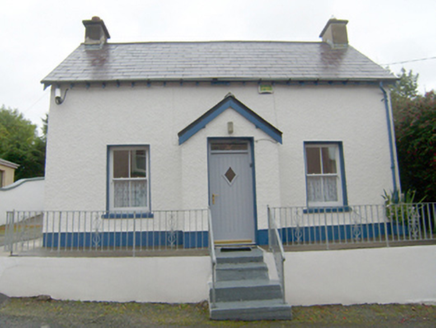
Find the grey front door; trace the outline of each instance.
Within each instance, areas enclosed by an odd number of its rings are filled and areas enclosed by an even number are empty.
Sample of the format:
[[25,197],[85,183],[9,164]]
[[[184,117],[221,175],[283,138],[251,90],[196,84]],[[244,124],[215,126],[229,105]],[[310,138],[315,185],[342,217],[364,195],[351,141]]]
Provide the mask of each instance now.
[[210,141],[209,146],[209,199],[211,208],[214,237],[216,241],[224,243],[255,243],[255,235],[254,201],[253,178],[253,166],[250,145],[248,141],[237,139],[234,140]]

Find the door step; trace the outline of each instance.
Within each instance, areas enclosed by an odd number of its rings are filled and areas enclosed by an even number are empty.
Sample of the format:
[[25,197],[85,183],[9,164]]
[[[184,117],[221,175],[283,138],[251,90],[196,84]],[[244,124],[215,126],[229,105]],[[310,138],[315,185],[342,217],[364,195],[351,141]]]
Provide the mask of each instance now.
[[[233,246],[231,247],[218,247],[216,251],[217,262],[216,269],[216,274],[215,291],[213,291],[212,283],[209,284],[209,296],[210,318],[214,320],[288,320],[292,318],[291,310],[291,306],[284,302],[282,289],[278,281],[269,280],[268,269],[263,259],[263,251],[257,247],[248,246],[238,248]],[[215,304],[211,303],[215,296]]]
[[283,299],[275,299],[271,300],[252,301],[240,302],[217,302],[211,311],[210,318],[213,320],[290,320],[292,317],[291,306],[283,303]]
[[251,245],[253,244],[253,240],[249,239],[243,239],[239,240],[220,240],[214,241],[215,246],[219,246],[224,245],[222,246],[228,245],[230,246],[235,245],[233,246],[240,245]]
[[[281,288],[278,282],[267,280],[260,280],[257,279],[253,280],[241,280],[221,281],[217,281],[215,285],[215,298],[216,302],[227,302],[242,301],[265,300],[281,298],[282,296]],[[213,297],[211,293],[209,297]]]
[[251,280],[258,279],[268,280],[268,270],[267,265],[263,262],[248,262],[244,263],[223,263],[216,267],[216,271],[217,281],[247,280]]

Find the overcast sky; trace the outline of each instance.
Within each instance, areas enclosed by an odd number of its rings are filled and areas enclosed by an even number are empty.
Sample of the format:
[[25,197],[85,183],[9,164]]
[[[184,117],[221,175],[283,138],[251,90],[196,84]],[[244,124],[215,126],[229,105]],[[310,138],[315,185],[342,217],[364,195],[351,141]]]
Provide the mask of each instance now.
[[403,67],[420,75],[419,82],[421,92],[436,89],[436,0],[361,0],[357,1],[345,0],[221,0],[217,1],[195,0],[69,0],[65,1],[55,0],[0,0],[0,105],[18,109],[32,122],[39,125],[49,107],[49,89],[44,91],[40,81],[80,44],[84,38],[82,20],[97,16],[103,19],[111,36],[110,42],[241,40],[319,41],[319,35],[329,18],[347,19],[349,41],[351,45],[377,63],[382,65],[425,58],[432,59],[389,65],[392,71],[396,73]]

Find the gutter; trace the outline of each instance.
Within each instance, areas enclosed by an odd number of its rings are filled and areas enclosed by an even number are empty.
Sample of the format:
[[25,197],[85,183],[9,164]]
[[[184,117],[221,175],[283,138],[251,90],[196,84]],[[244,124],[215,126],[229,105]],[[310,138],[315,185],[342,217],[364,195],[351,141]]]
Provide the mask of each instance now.
[[248,77],[182,77],[168,77],[166,78],[144,78],[112,79],[79,80],[64,79],[66,80],[59,79],[55,80],[51,79],[43,79],[40,83],[44,85],[44,90],[51,85],[68,83],[72,85],[77,84],[97,84],[116,83],[119,87],[119,84],[124,83],[132,84],[139,83],[149,84],[152,83],[197,83],[208,82],[220,84],[236,82],[247,83],[265,83],[289,85],[301,85],[313,83],[315,85],[324,85],[341,84],[345,85],[350,84],[369,84],[374,85],[378,83],[377,79],[371,78],[321,78],[313,78],[303,77],[299,78],[267,77],[262,78]]
[[379,84],[379,88],[383,93],[384,97],[384,101],[386,113],[387,126],[389,139],[390,156],[391,162],[391,168],[393,184],[394,197],[398,197],[401,190],[400,191],[401,186],[397,185],[396,170],[396,164],[395,155],[396,151],[394,151],[395,146],[394,139],[395,133],[393,129],[394,124],[393,123],[393,118],[391,114],[391,108],[388,101],[388,94],[384,88],[382,80]]

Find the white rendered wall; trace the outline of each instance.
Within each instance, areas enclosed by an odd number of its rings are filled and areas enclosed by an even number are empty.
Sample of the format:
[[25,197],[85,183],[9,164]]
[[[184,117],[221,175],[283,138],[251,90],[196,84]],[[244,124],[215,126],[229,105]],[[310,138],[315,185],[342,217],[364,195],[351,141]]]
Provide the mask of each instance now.
[[[0,261],[0,293],[16,297],[43,295],[49,295],[53,298],[67,300],[111,301],[124,302],[132,301],[143,302],[198,302],[208,298],[208,288],[207,283],[210,279],[211,267],[209,256],[195,257],[98,258],[59,258],[9,257],[1,256]],[[409,303],[436,302],[436,246],[415,246],[409,247],[381,248],[333,251],[299,252],[287,252],[285,264],[286,294],[287,302],[292,305],[311,305],[322,304]],[[269,266],[274,265],[268,255]]]
[[[46,172],[45,209],[50,210],[106,210],[107,168],[107,145],[150,145],[151,206],[153,210],[203,208],[208,206],[207,137],[248,137],[254,140],[256,183],[256,194],[259,228],[266,227],[266,206],[306,206],[306,192],[304,158],[304,141],[337,141],[343,143],[346,178],[349,204],[381,204],[383,190],[392,190],[392,179],[385,108],[382,101],[383,95],[378,86],[333,85],[317,86],[275,85],[273,94],[259,95],[257,84],[232,83],[228,86],[212,86],[208,83],[169,84],[165,85],[152,83],[150,87],[138,84],[133,88],[128,84],[118,87],[109,83],[104,89],[99,85],[93,85],[88,89],[81,85],[77,85],[69,91],[67,100],[61,105],[51,104],[50,113]],[[179,146],[177,133],[187,126],[223,99],[229,91],[245,105],[283,132],[283,144],[274,143],[266,134],[232,110],[226,111],[183,144]],[[234,122],[235,132],[229,136],[226,128],[228,120]]]
[[286,290],[286,298],[288,303],[292,305],[340,304],[346,305],[368,303],[378,303],[382,304],[395,303],[409,303],[436,302],[436,246],[414,246],[410,247],[376,248],[351,250],[304,252],[287,252],[285,264]]
[[44,208],[44,187],[45,183],[44,178],[33,178],[31,179],[22,179],[15,182],[15,183],[4,188],[0,188],[0,225],[4,225],[6,222],[6,212],[15,210],[20,211],[42,211]]
[[207,282],[210,275],[210,258],[206,256],[200,257],[182,257],[108,258],[72,258],[0,257],[0,292],[12,297],[19,297],[43,295],[50,295],[52,298],[66,300],[132,302],[165,302],[169,303],[198,302],[206,299],[208,290]]

